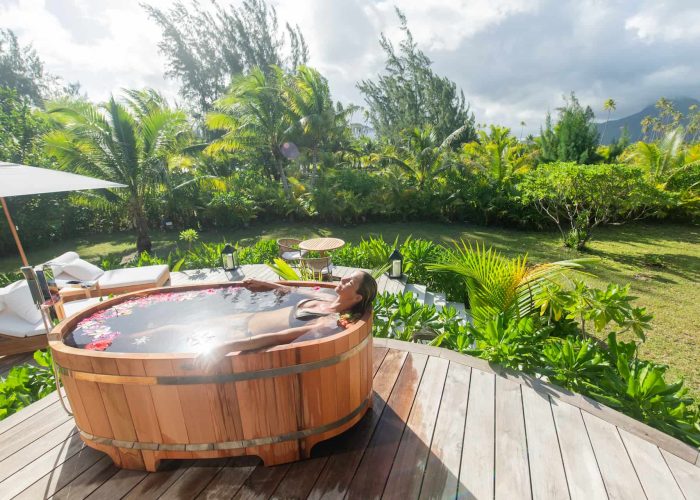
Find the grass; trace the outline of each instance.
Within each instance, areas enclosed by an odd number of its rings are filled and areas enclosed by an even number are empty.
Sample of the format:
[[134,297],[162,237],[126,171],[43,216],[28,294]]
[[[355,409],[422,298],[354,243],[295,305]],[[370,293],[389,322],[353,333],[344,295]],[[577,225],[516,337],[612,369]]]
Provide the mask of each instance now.
[[[635,224],[601,228],[596,234],[587,254],[600,257],[600,262],[591,267],[589,281],[596,286],[604,286],[606,282],[630,283],[633,294],[639,298],[638,302],[655,315],[654,326],[641,350],[642,356],[671,366],[671,377],[684,377],[693,396],[700,398],[700,270],[700,227],[669,224]],[[580,253],[562,247],[557,234],[455,224],[419,223],[373,223],[346,227],[342,226],[280,223],[253,226],[245,229],[224,232],[209,231],[200,234],[201,241],[240,241],[243,245],[261,238],[336,236],[352,243],[370,235],[380,235],[392,242],[397,235],[429,239],[448,245],[461,239],[481,242],[493,246],[509,256],[527,253],[533,263],[580,257]],[[87,237],[55,244],[48,248],[26,249],[31,263],[43,262],[68,250],[76,250],[86,259],[96,261],[109,254],[126,255],[135,251],[134,235],[122,233]],[[166,253],[177,244],[178,232],[153,232],[155,253]],[[0,272],[17,270],[20,263],[16,256],[0,258]]]

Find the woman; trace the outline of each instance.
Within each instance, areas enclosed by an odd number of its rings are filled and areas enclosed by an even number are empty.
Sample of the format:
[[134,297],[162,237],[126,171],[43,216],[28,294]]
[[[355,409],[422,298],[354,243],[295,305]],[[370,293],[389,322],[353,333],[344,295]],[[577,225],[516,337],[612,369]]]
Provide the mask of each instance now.
[[[208,367],[218,362],[230,352],[257,349],[268,346],[321,337],[337,330],[342,315],[348,314],[353,318],[359,318],[371,307],[377,292],[377,283],[371,275],[363,271],[357,271],[343,278],[334,289],[335,295],[314,292],[294,306],[264,313],[256,313],[247,318],[247,334],[244,338],[228,341],[198,355],[196,362],[200,367]],[[254,279],[247,279],[243,281],[245,287],[254,292],[271,291],[286,293],[291,291],[290,287],[270,282]],[[291,318],[297,326],[290,326]],[[306,290],[302,287],[300,291]]]

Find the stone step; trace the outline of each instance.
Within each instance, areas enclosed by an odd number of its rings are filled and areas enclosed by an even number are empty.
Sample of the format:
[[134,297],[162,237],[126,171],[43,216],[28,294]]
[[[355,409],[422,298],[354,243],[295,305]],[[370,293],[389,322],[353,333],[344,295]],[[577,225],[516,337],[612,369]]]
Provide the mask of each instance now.
[[404,291],[405,294],[410,292],[417,296],[418,302],[425,303],[427,288],[425,285],[415,284],[406,284]]

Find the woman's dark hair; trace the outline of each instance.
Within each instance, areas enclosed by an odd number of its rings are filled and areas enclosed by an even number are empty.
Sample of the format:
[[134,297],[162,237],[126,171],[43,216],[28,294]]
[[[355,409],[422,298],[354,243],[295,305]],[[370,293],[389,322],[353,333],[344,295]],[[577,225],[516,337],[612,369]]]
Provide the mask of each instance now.
[[357,287],[357,293],[363,298],[355,304],[349,312],[355,315],[362,316],[371,307],[377,293],[378,287],[376,280],[368,272],[360,271],[362,276]]

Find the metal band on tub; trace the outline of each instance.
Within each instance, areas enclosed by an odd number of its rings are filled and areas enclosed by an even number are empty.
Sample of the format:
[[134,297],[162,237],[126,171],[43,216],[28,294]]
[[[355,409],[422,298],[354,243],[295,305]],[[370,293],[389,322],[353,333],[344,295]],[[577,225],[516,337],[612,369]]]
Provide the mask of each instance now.
[[212,443],[176,444],[149,443],[117,440],[93,435],[84,431],[80,431],[82,437],[97,444],[121,448],[157,451],[192,451],[190,452],[225,450],[267,445],[306,438],[315,435],[330,431],[347,423],[367,409],[370,398],[367,398],[349,414],[333,422],[313,428],[277,435],[244,440]]
[[74,370],[56,364],[61,376],[70,377],[77,381],[85,381],[109,384],[148,385],[182,385],[222,383],[252,380],[296,374],[319,369],[337,364],[353,356],[363,349],[371,339],[371,335],[367,335],[362,341],[349,350],[335,356],[317,361],[276,368],[237,373],[210,375],[186,376],[142,376],[99,374]]

